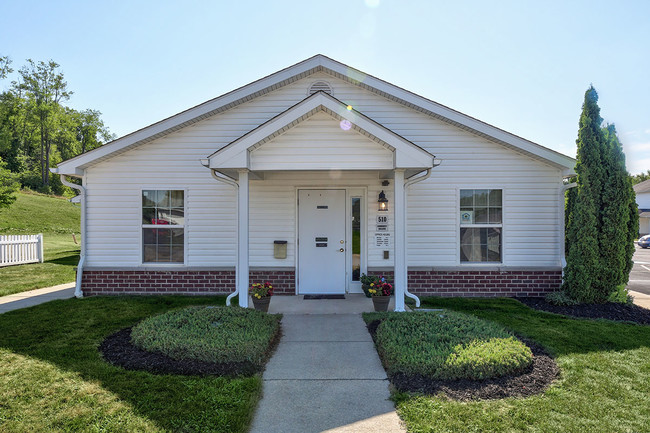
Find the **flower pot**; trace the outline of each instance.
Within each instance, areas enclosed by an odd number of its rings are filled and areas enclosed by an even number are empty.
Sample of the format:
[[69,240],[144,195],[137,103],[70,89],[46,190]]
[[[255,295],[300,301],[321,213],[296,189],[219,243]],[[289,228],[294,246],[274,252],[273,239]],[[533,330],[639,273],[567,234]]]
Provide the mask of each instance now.
[[389,296],[373,296],[372,299],[374,307],[374,311],[388,311],[388,307],[391,297]]
[[260,299],[253,297],[252,299],[253,301],[254,309],[258,311],[267,312],[269,307],[271,297],[264,297]]

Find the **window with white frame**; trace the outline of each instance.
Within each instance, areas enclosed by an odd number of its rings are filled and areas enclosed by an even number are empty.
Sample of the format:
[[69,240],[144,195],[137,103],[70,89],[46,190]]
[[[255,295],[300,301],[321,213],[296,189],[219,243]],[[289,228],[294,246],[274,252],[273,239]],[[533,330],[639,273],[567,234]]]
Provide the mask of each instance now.
[[142,190],[142,223],[143,263],[184,263],[184,190]]
[[502,189],[460,189],[460,263],[491,262],[502,262],[502,234],[503,228]]

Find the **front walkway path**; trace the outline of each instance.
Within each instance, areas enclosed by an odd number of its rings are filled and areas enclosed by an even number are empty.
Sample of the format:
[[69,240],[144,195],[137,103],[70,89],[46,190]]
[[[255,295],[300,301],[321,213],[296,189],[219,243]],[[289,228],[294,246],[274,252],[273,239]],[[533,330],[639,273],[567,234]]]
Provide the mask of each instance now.
[[[353,314],[306,314],[284,313],[282,322],[283,336],[276,352],[268,363],[263,376],[263,397],[258,406],[251,429],[252,433],[333,432],[405,432],[389,398],[388,381],[371,338],[359,313]],[[317,309],[322,300],[305,301],[307,309]],[[271,305],[279,298],[272,299]],[[343,303],[350,299],[338,301]]]
[[0,314],[14,310],[29,307],[57,299],[66,299],[74,297],[75,283],[73,282],[50,287],[32,290],[0,297]]

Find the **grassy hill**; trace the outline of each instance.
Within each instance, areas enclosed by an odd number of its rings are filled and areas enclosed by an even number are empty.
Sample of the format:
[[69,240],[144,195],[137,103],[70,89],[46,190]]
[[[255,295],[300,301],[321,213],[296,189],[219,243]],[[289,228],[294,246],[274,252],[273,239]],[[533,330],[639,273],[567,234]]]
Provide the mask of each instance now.
[[[19,193],[16,201],[9,209],[0,209],[0,234],[33,234],[44,233],[44,263],[8,266],[0,268],[0,296],[74,281],[75,276],[74,267],[78,262],[80,246],[80,206],[71,203],[65,198],[50,196],[24,191]],[[76,244],[72,234],[76,234]]]

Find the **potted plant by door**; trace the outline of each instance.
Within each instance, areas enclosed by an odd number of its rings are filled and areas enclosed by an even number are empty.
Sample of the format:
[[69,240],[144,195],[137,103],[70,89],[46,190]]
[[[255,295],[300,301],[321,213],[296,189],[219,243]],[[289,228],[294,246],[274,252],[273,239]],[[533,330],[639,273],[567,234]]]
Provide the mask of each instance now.
[[383,276],[368,276],[363,274],[360,279],[364,293],[373,300],[374,311],[387,311],[391,296],[393,295],[394,291],[393,285]]
[[269,281],[262,283],[256,283],[252,284],[249,291],[252,297],[254,308],[259,311],[268,312],[271,297],[273,294],[273,287]]

